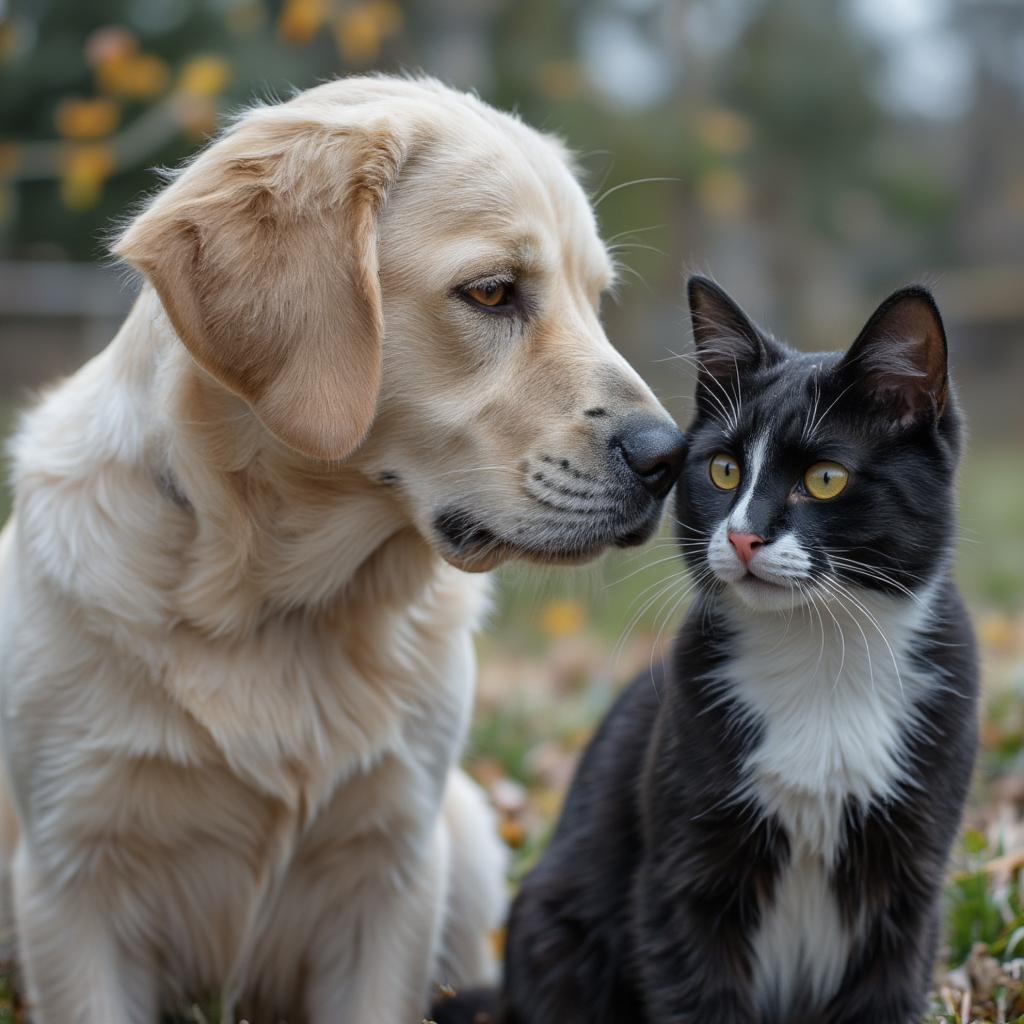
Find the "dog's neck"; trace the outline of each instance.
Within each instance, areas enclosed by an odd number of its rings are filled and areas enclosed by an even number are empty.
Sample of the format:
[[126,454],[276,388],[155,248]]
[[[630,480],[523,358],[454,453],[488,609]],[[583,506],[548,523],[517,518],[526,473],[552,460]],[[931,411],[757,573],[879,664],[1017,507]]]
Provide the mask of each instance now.
[[[197,367],[174,336],[154,295],[143,293],[113,347],[124,386],[151,390],[156,413],[146,454],[153,486],[161,491],[169,518],[190,521],[188,548],[182,552],[183,573],[174,597],[176,613],[187,626],[214,636],[237,638],[252,634],[267,621],[290,615],[331,617],[353,602],[398,610],[409,606],[455,573],[426,544],[391,491],[352,468],[309,460],[276,442],[244,403]],[[138,350],[124,351],[126,338],[136,347],[144,336],[151,358]]]

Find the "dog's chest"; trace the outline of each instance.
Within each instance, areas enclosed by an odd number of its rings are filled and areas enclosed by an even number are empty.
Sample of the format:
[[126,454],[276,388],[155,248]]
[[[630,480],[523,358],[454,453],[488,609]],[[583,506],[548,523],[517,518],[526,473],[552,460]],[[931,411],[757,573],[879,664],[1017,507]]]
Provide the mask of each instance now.
[[772,899],[761,908],[761,921],[752,942],[756,999],[761,1006],[784,1014],[791,998],[825,1001],[839,984],[857,931],[841,918],[829,876],[843,848],[845,808],[851,800],[865,807],[894,797],[909,780],[905,746],[908,727],[915,724],[915,702],[929,682],[909,657],[920,618],[918,609],[903,609],[903,614],[880,623],[881,630],[846,619],[841,630],[821,630],[813,614],[771,626],[763,622],[748,623],[737,631],[734,648],[723,668],[721,682],[745,719],[756,724],[756,737],[743,756],[744,797],[752,797],[763,813],[777,820],[786,834],[791,855],[779,874]]
[[358,638],[309,625],[269,630],[257,643],[241,648],[201,642],[180,647],[169,685],[199,729],[207,735],[233,774],[245,784],[309,816],[348,778],[367,773],[389,755],[413,760],[419,750],[425,762],[437,757],[437,750],[457,751],[467,721],[473,686],[473,662],[468,633],[439,636],[409,617],[396,617],[368,623]]

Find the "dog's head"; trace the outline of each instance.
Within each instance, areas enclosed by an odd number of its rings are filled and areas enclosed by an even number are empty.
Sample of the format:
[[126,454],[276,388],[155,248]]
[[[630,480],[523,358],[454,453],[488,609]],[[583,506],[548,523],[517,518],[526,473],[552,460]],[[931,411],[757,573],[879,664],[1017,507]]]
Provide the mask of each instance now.
[[204,153],[131,224],[115,249],[152,282],[178,336],[204,371],[245,400],[268,431],[287,447],[315,460],[343,461],[395,497],[422,534],[452,563],[480,571],[515,556],[547,561],[580,561],[611,545],[638,544],[654,531],[663,499],[681,469],[684,440],[641,379],[607,341],[598,316],[601,297],[612,281],[612,265],[562,145],[474,99],[430,82],[358,77],[320,86],[287,103],[251,111]]

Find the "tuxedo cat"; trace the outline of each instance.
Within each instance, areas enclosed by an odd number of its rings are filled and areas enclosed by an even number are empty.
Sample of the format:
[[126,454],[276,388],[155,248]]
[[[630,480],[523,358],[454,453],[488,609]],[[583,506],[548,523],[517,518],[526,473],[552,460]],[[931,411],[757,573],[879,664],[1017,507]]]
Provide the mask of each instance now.
[[798,354],[765,334],[712,282],[697,277],[688,282],[699,376],[686,465],[676,493],[679,542],[697,591],[665,671],[643,674],[621,695],[582,760],[552,843],[514,902],[507,943],[506,984],[498,1019],[512,1024],[911,1024],[923,1015],[939,934],[939,899],[949,851],[957,831],[975,752],[977,680],[972,632],[950,573],[955,533],[954,478],[961,442],[960,417],[947,375],[946,339],[939,311],[925,289],[909,287],[885,300],[846,353]]

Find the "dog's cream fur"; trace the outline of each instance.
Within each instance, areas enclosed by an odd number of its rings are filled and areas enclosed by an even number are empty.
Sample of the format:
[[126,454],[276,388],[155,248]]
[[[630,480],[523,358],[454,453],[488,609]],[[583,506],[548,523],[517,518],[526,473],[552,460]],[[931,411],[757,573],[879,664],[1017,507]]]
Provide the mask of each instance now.
[[[453,568],[484,569],[521,550],[541,558],[567,517],[534,500],[524,482],[536,460],[563,457],[597,479],[601,453],[582,410],[598,403],[607,415],[660,407],[605,338],[595,310],[612,268],[560,144],[475,100],[425,80],[340,80],[246,115],[163,191],[126,230],[115,250],[147,279],[134,308],[111,346],[29,412],[13,444],[16,509],[0,540],[0,692],[6,797],[0,810],[4,874],[29,998],[37,1024],[152,1024],[161,1006],[211,993],[248,1020],[417,1024],[434,981],[485,982],[492,968],[487,935],[503,915],[503,857],[482,795],[456,771],[474,692],[471,634],[486,604],[486,578]],[[533,290],[530,322],[485,315],[452,292],[456,284],[509,268]],[[496,542],[458,551],[436,534],[433,517],[453,497],[495,527]],[[589,534],[580,559],[611,542]]]

